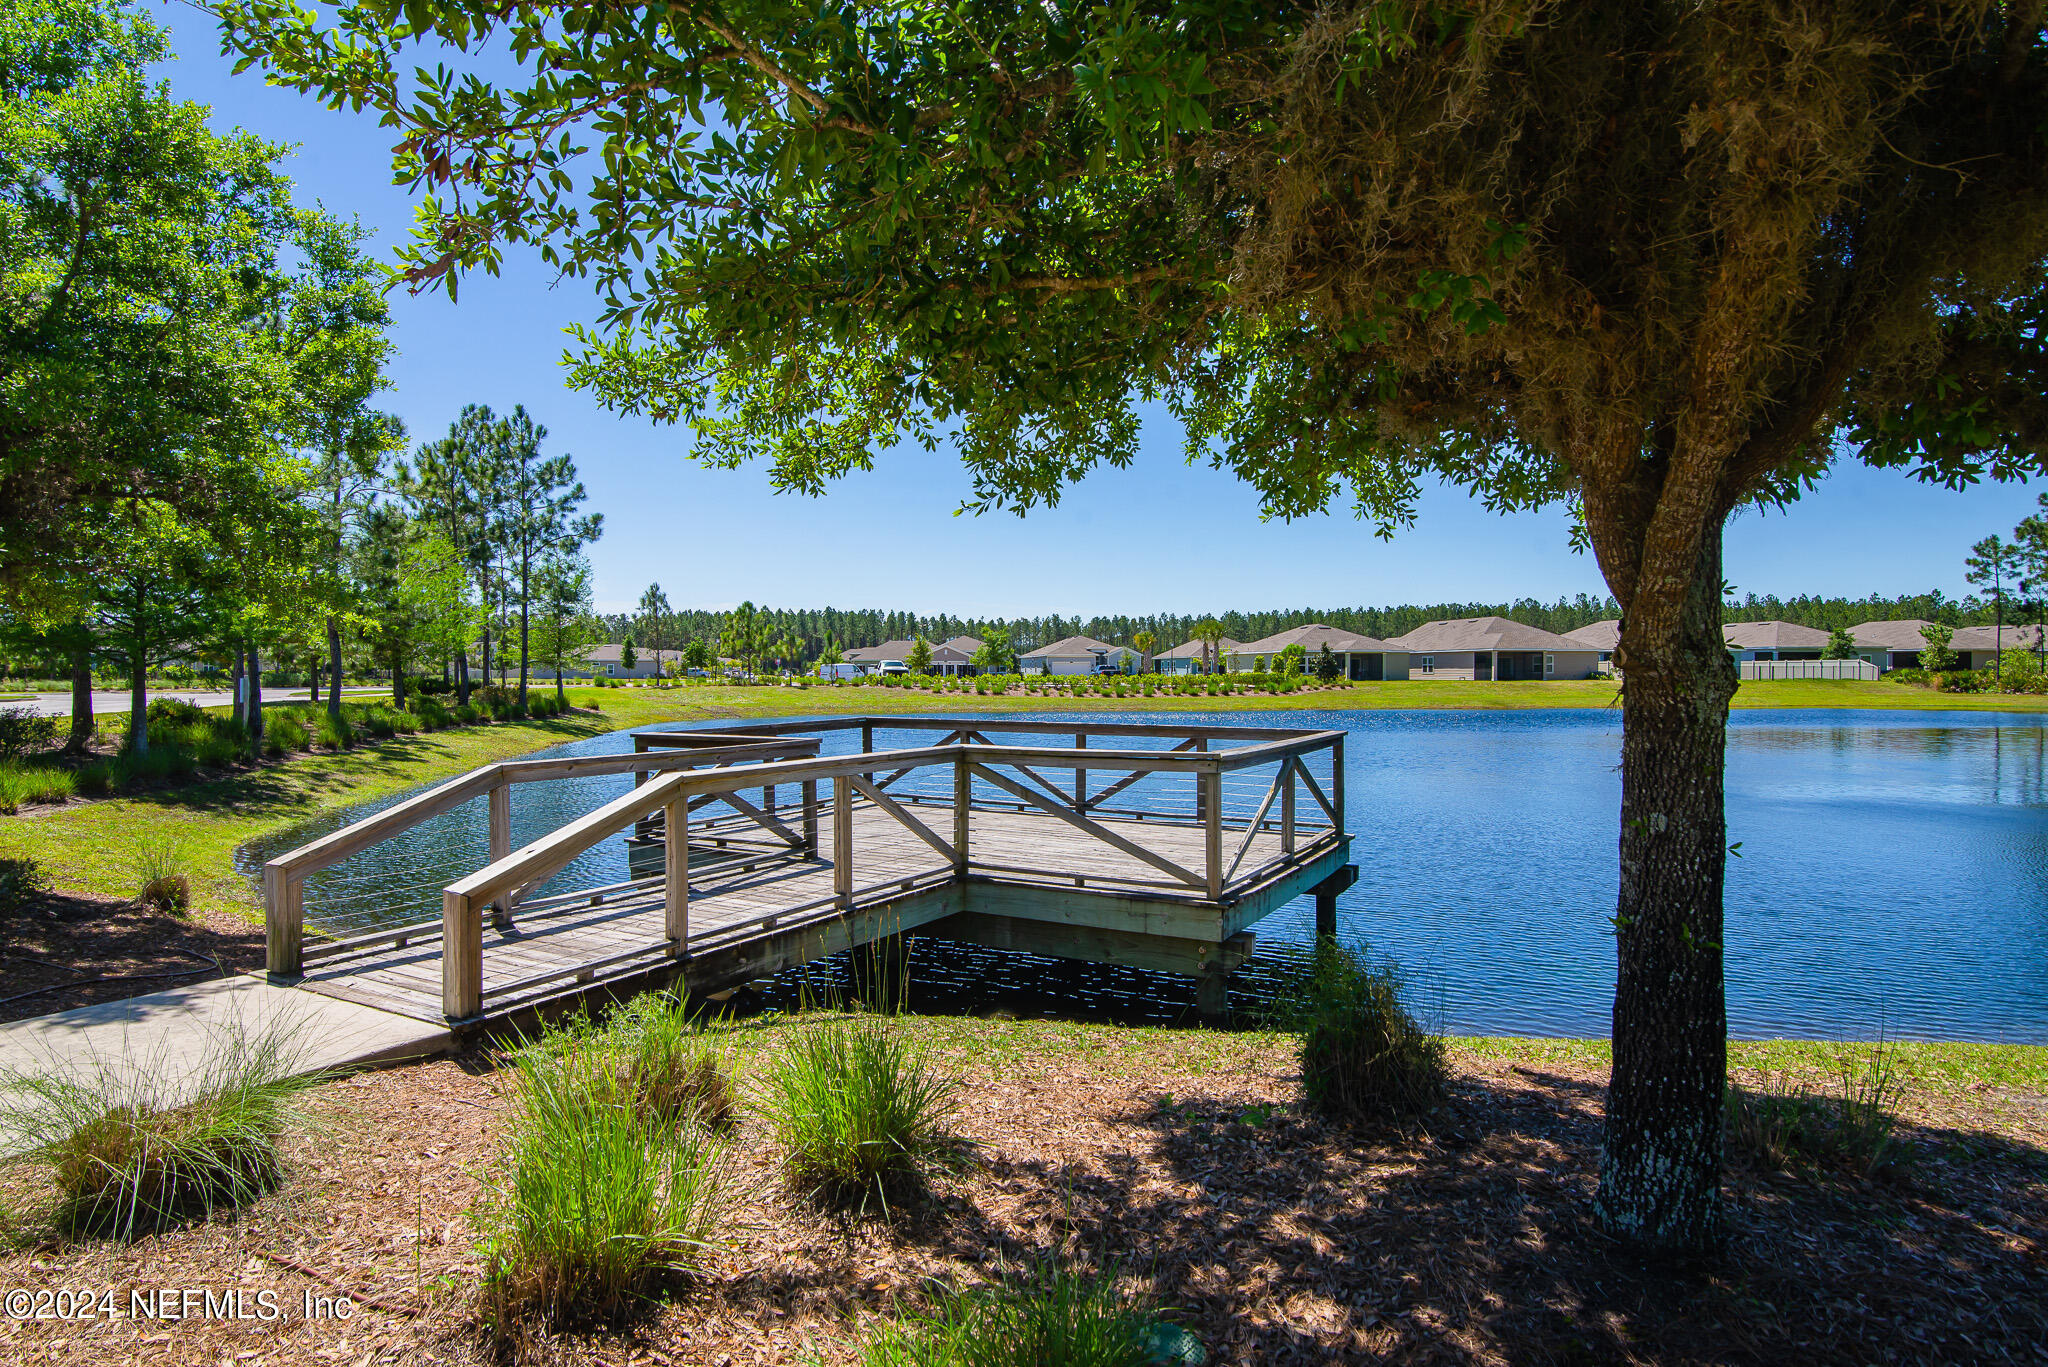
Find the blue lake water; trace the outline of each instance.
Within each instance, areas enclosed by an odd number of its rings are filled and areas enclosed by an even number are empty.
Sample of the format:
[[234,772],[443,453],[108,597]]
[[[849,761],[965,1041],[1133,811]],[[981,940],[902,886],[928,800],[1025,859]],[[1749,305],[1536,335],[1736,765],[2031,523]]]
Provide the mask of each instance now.
[[[1906,1037],[2048,1043],[2048,715],[1797,710],[1737,712],[1729,730],[1729,838],[1741,848],[1728,873],[1726,948],[1730,1032],[1741,1037]],[[1453,1033],[1601,1036],[1608,1032],[1614,969],[1609,923],[1616,887],[1619,715],[1609,711],[1564,710],[1113,714],[1115,719],[1347,729],[1347,816],[1362,877],[1340,904],[1340,930],[1404,966],[1426,1011]],[[437,915],[440,886],[486,861],[481,801],[317,876],[307,886],[308,919],[341,931]],[[969,952],[915,963],[978,1008],[1002,1008],[1006,998],[1162,1020],[1183,1016],[1191,995],[1182,978]],[[624,791],[627,778],[611,776],[515,789],[515,847]],[[1305,898],[1258,925],[1259,950],[1239,985],[1254,995],[1275,963],[1298,954],[1312,935],[1312,907]],[[244,851],[244,868],[399,800],[398,796],[258,841]],[[560,876],[565,888],[626,877],[622,845],[595,848]],[[630,751],[630,737],[617,733],[560,747],[551,755]],[[916,744],[916,733],[877,730],[877,747]],[[857,735],[829,735],[826,754],[858,748]]]

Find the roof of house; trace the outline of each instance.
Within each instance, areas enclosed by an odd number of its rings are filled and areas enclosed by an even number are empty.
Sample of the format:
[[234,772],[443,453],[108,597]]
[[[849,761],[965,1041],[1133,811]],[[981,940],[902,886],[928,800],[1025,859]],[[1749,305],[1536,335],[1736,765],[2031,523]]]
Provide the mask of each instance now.
[[[1204,643],[1199,640],[1192,640],[1183,644],[1164,651],[1155,652],[1154,658],[1165,659],[1199,659],[1203,657]],[[1247,648],[1241,643],[1227,637],[1219,639],[1218,652],[1225,655],[1244,652]]]
[[[585,661],[602,664],[616,664],[620,662],[623,650],[623,643],[602,643],[589,647],[584,654]],[[635,644],[636,661],[662,661],[679,658],[681,652],[672,650],[657,651],[643,648]]]
[[1850,633],[1857,647],[1904,651],[1917,651],[1926,647],[1926,642],[1920,633],[1921,628],[1932,625],[1924,619],[1897,619],[1865,622],[1850,628]]
[[[915,642],[907,638],[885,642],[878,646],[857,648],[843,652],[845,659],[852,663],[877,663],[885,661],[906,661]],[[962,653],[948,642],[931,644],[932,660],[939,663],[961,663],[966,661],[971,653]],[[978,648],[980,644],[977,640],[973,647]]]
[[943,648],[970,658],[982,648],[985,642],[979,637],[960,635],[935,644],[935,649]]
[[2000,631],[1994,624],[1955,629],[1951,645],[1953,649],[1978,651],[2019,648],[2034,649],[2042,629],[2029,625],[2022,625],[2007,623]]
[[1582,651],[1594,648],[1562,636],[1498,616],[1484,616],[1475,618],[1432,621],[1387,642],[1390,647],[1411,652],[1516,651]]
[[1724,642],[1730,647],[1740,649],[1818,649],[1827,646],[1830,636],[1828,632],[1780,620],[1725,623],[1722,628]]
[[1619,619],[1606,619],[1583,626],[1563,634],[1563,638],[1582,647],[1611,652],[1617,649],[1621,624]]
[[1118,652],[1137,653],[1133,648],[1108,644],[1088,637],[1076,635],[1060,640],[1024,653],[1020,658],[1027,659],[1052,658],[1076,658],[1098,653]]
[[1308,624],[1277,633],[1240,647],[1242,652],[1257,654],[1277,653],[1299,643],[1308,653],[1318,652],[1326,643],[1332,652],[1382,653],[1397,648],[1380,639],[1329,627],[1322,624]]

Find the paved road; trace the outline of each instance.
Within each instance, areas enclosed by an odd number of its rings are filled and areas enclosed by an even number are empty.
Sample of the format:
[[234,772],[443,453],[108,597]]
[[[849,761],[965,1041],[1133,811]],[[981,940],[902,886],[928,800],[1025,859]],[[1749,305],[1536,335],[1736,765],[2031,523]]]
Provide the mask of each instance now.
[[[0,701],[0,709],[27,709],[46,716],[68,717],[71,713],[71,694],[67,691],[59,693],[41,693],[22,699]],[[190,701],[202,707],[226,707],[233,703],[233,695],[226,691],[188,690],[151,690],[150,700],[167,697]],[[116,691],[93,691],[92,702],[95,715],[126,714],[130,704],[130,693],[124,689]],[[266,705],[309,701],[307,689],[265,689],[262,698]],[[389,696],[388,687],[344,688],[344,697]],[[0,692],[1,700],[10,696]]]

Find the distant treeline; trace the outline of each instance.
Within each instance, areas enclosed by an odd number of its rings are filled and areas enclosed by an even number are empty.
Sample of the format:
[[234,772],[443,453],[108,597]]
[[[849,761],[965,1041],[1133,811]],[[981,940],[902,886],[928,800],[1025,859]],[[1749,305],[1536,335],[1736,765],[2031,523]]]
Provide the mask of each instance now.
[[[961,635],[979,636],[986,625],[1008,626],[1017,649],[1028,650],[1075,634],[1126,645],[1138,631],[1152,631],[1161,650],[1192,640],[1200,615],[1170,614],[1063,617],[982,618],[827,608],[819,609],[760,609],[775,631],[793,634],[814,654],[829,636],[844,650],[918,636],[935,641]],[[1548,603],[1530,597],[1506,603],[1447,603],[1382,607],[1310,608],[1213,614],[1227,637],[1250,642],[1299,625],[1318,623],[1382,639],[1401,635],[1430,620],[1497,615],[1560,634],[1620,614],[1615,600],[1582,594]],[[1724,607],[1727,621],[1779,619],[1824,629],[1872,620],[1923,618],[1959,626],[1991,621],[1991,608],[1972,597],[1954,601],[1937,591],[1895,598],[1846,599],[1803,595],[1788,599],[1751,595]],[[610,641],[679,643],[697,638],[715,644],[725,617],[721,612],[686,609],[672,612],[656,631],[637,613],[610,613],[603,617]]]

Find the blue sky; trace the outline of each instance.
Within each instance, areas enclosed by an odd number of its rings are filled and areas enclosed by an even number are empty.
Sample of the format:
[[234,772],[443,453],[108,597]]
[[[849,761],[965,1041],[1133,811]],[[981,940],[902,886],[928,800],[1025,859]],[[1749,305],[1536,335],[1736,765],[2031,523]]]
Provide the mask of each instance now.
[[[513,258],[502,277],[466,280],[460,300],[396,293],[396,388],[383,399],[419,440],[442,433],[464,403],[523,404],[551,431],[550,451],[571,451],[607,531],[593,552],[599,608],[628,607],[651,581],[661,583],[676,606],[723,608],[744,598],[781,607],[879,608],[972,615],[1135,613],[1541,598],[1606,591],[1591,557],[1571,553],[1561,512],[1496,517],[1457,489],[1434,489],[1421,500],[1417,525],[1385,543],[1344,515],[1262,524],[1254,496],[1230,477],[1183,463],[1178,429],[1164,418],[1147,423],[1141,457],[1130,470],[1101,472],[1031,516],[954,516],[968,481],[950,456],[899,450],[817,500],[771,492],[764,470],[708,471],[690,461],[685,434],[614,415],[562,384],[563,326],[595,315],[585,284],[553,281],[535,260]],[[1951,493],[1849,463],[1789,513],[1741,516],[1727,533],[1726,576],[1741,592],[1841,594],[1964,591],[1961,558],[1978,537],[2008,530],[2034,506],[2035,488],[2008,485]],[[287,166],[303,200],[361,220],[388,246],[403,240],[413,220],[409,195],[390,184],[388,129],[265,83],[256,70],[232,76],[208,17],[182,5],[158,9],[181,57],[163,70],[177,95],[212,105],[215,121],[299,146]]]

